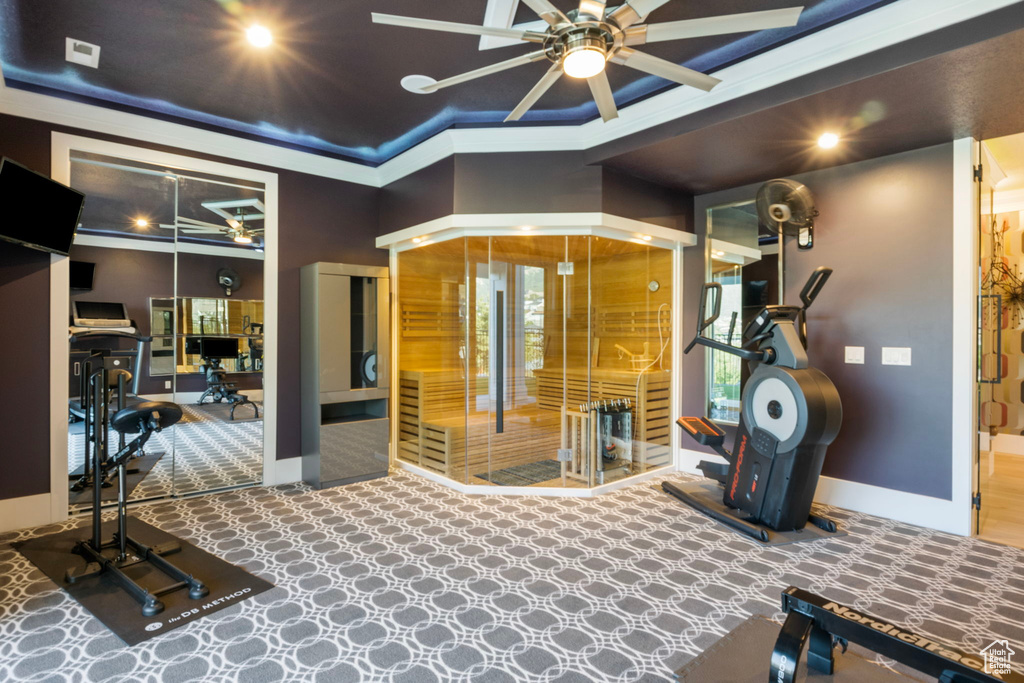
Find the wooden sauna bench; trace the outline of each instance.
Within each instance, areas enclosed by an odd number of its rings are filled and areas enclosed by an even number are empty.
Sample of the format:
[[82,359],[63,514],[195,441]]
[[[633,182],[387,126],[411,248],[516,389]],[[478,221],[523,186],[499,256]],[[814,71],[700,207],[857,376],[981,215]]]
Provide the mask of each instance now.
[[399,372],[399,434],[398,455],[400,459],[464,482],[468,471],[471,475],[556,457],[561,437],[561,410],[550,411],[534,406],[506,410],[504,414],[504,430],[502,434],[493,434],[493,424],[488,413],[477,412],[466,418],[466,382],[459,372],[419,370],[408,370]]
[[585,402],[628,398],[635,404],[633,414],[646,416],[645,420],[636,420],[634,424],[634,462],[640,473],[647,469],[671,464],[670,449],[670,428],[674,419],[670,414],[670,372],[663,370],[649,370],[640,377],[638,372],[626,369],[588,368],[567,368],[564,372],[559,368],[535,370],[539,405],[543,412],[560,411],[563,404],[570,410],[575,410]]

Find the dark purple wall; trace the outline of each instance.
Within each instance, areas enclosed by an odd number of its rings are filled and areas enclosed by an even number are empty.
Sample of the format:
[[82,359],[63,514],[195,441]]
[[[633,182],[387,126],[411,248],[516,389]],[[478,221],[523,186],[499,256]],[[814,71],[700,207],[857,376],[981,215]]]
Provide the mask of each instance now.
[[601,187],[602,169],[597,166],[585,166],[582,153],[574,152],[461,154],[455,157],[455,212],[467,214],[479,213],[552,212],[601,212],[602,200]]
[[606,213],[648,222],[679,230],[693,232],[693,215],[694,197],[687,192],[658,185],[612,169],[602,169],[602,197],[601,210]]
[[454,210],[455,156],[449,156],[443,160],[406,176],[388,185],[380,191],[379,220],[379,234],[385,234],[452,214]]
[[[3,446],[0,450],[0,499],[49,493],[50,488],[49,437],[49,314],[49,255],[0,241],[0,321],[0,375],[0,424]],[[0,115],[0,155],[9,157],[38,172],[49,175],[49,127],[44,124]]]
[[[800,252],[790,242],[787,248],[786,302],[794,302],[811,271],[820,264],[834,268],[834,274],[808,314],[809,356],[835,383],[843,401],[844,419],[841,432],[828,451],[824,469],[826,476],[950,500],[952,487],[952,439],[949,424],[952,408],[952,234],[953,160],[951,143],[792,177],[810,187],[820,211],[814,250]],[[703,244],[707,207],[754,197],[758,184],[696,197],[695,220],[702,244],[686,250],[684,266],[685,287],[684,330],[692,330],[704,277]],[[683,414],[704,414],[704,355],[697,351],[683,358],[684,383]],[[913,366],[881,366],[882,346],[911,346]],[[845,345],[865,346],[865,365],[844,364]],[[683,446],[700,450],[693,441]]]
[[50,255],[6,242],[0,242],[0,327],[0,404],[0,432],[3,442],[0,452],[0,499],[48,493],[50,488],[49,443],[49,271]]

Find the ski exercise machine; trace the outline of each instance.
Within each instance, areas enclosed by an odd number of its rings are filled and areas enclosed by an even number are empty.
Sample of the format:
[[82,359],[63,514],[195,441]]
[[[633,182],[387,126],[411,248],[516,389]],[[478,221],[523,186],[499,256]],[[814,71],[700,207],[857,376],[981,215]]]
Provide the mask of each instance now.
[[823,372],[810,366],[806,351],[806,313],[833,271],[821,266],[813,272],[800,294],[801,306],[766,305],[744,330],[740,347],[731,344],[737,316],[732,317],[727,344],[704,335],[706,330],[720,317],[722,289],[719,283],[706,283],[702,289],[697,334],[684,353],[689,353],[697,344],[738,356],[750,363],[751,373],[742,391],[740,420],[732,452],[724,449],[725,431],[707,417],[680,417],[676,423],[697,442],[711,448],[726,460],[725,464],[701,461],[698,466],[705,476],[722,483],[724,509],[709,505],[684,486],[663,482],[663,490],[705,514],[741,532],[767,543],[771,531],[801,530],[808,521],[827,532],[837,530],[833,521],[809,513],[827,448],[839,431],[842,419],[841,401],[833,384]]
[[[84,456],[82,473],[69,476],[72,483],[69,490],[78,493],[92,486],[95,473],[99,473],[99,480],[105,488],[112,485],[109,479],[113,472],[105,459],[101,460],[99,470],[93,467],[92,451],[98,448],[99,440],[107,441],[107,431],[100,429],[100,422],[105,420],[115,404],[123,408],[142,402],[137,393],[145,344],[153,339],[133,332],[103,328],[86,329],[74,327],[69,339],[72,344],[100,339],[105,340],[116,340],[126,339],[136,342],[134,356],[114,355],[107,349],[94,349],[89,351],[86,360],[79,362],[79,397],[69,399],[69,422],[84,421]],[[91,387],[101,366],[107,371],[102,400],[92,395]],[[134,373],[126,369],[129,358],[134,362]],[[140,456],[145,454],[140,447],[134,455]],[[135,474],[138,470],[128,470],[127,474]],[[131,380],[131,390],[127,388]]]
[[[127,406],[125,374],[118,375],[117,408],[112,417],[107,398],[110,371],[102,364],[96,371],[92,371],[92,361],[86,361],[84,368],[86,391],[82,397],[87,423],[95,426],[92,454],[92,471],[97,473],[116,468],[118,483],[117,516],[117,530],[110,541],[104,542],[101,527],[102,509],[101,492],[103,476],[93,478],[92,537],[78,541],[73,552],[85,559],[85,565],[68,568],[64,580],[72,584],[84,579],[106,573],[142,606],[142,615],[151,617],[163,611],[164,606],[158,597],[187,587],[191,599],[199,599],[209,594],[209,590],[202,582],[183,572],[163,557],[181,550],[180,545],[174,541],[150,548],[128,536],[126,479],[128,460],[143,447],[153,434],[178,422],[183,415],[179,405],[167,402],[141,401]],[[124,572],[124,568],[146,562],[174,580],[171,584],[152,592],[139,585]],[[119,435],[119,448],[112,456],[108,452],[108,430],[111,426]],[[130,433],[139,435],[127,443],[126,438]]]

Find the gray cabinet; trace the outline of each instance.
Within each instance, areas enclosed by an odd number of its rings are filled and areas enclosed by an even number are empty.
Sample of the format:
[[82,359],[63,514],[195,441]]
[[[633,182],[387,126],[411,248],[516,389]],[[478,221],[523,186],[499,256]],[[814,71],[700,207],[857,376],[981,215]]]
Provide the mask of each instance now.
[[389,310],[390,288],[387,268],[340,264],[316,263],[301,268],[301,392],[303,479],[317,488],[321,488],[386,476],[389,464]]

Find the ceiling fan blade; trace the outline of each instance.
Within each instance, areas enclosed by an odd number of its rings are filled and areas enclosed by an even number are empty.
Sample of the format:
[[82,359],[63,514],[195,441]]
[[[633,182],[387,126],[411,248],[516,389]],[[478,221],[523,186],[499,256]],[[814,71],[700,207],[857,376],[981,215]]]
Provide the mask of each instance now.
[[608,80],[606,71],[602,70],[600,73],[587,79],[593,97],[597,105],[603,121],[607,122],[618,117],[618,112]]
[[551,67],[545,74],[508,116],[504,121],[518,121],[543,95],[562,75],[561,63],[554,63]]
[[571,23],[566,15],[548,0],[521,0],[528,6],[539,16],[553,26],[564,23]]
[[587,15],[599,21],[603,19],[606,8],[606,0],[580,0],[578,10],[578,15]]
[[493,64],[468,72],[451,77],[420,88],[426,92],[433,92],[437,90],[519,66],[524,65],[547,58],[543,49],[507,60]]
[[673,63],[666,60],[633,50],[627,47],[622,47],[611,57],[610,61],[676,82],[703,90],[709,91],[721,82],[721,80]]
[[628,0],[608,15],[608,19],[624,30],[624,29],[643,20],[652,12],[668,2],[668,0]]
[[[781,9],[743,13],[647,25],[636,29],[645,28],[646,36],[644,42],[649,43],[672,40],[793,26],[797,24],[803,7],[793,7]],[[643,44],[636,41],[636,34],[631,34],[625,44]],[[641,36],[644,32],[637,31]]]
[[535,42],[544,42],[545,34],[540,32],[482,26],[452,22],[425,19],[378,13],[373,12],[371,18],[374,23],[396,26],[474,35],[483,35]]

